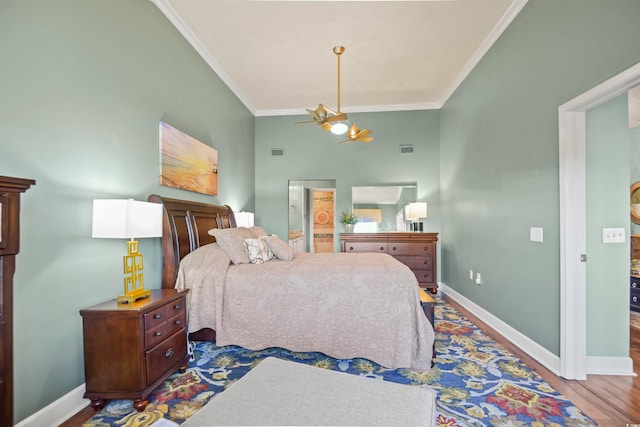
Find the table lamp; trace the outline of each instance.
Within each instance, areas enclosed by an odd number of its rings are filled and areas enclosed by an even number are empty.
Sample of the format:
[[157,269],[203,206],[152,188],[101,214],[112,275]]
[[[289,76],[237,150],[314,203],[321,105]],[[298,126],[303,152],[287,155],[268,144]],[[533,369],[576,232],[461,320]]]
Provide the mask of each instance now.
[[132,199],[95,199],[93,204],[92,238],[129,238],[127,255],[123,256],[124,270],[124,295],[117,297],[118,303],[132,303],[139,299],[149,297],[150,290],[144,290],[143,263],[142,253],[138,252],[138,243],[135,238],[162,237],[162,205],[157,203],[136,201]]
[[405,206],[405,219],[412,221],[410,228],[411,231],[421,232],[423,231],[422,222],[418,222],[419,219],[427,217],[427,202],[415,202],[409,204]]
[[254,214],[250,212],[246,212],[243,211],[234,213],[235,220],[237,228],[238,227],[245,227],[249,228],[254,226]]

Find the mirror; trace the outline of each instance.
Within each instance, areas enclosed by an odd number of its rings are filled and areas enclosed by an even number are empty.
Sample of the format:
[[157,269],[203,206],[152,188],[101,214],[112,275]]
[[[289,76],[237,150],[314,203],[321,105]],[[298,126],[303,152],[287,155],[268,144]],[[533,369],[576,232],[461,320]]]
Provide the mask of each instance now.
[[640,180],[631,186],[630,191],[630,207],[631,219],[635,224],[640,224]]
[[417,200],[417,184],[399,184],[397,185],[365,186],[352,186],[352,209],[358,218],[358,222],[355,226],[354,232],[402,231],[409,231],[410,222],[405,217],[405,206]]

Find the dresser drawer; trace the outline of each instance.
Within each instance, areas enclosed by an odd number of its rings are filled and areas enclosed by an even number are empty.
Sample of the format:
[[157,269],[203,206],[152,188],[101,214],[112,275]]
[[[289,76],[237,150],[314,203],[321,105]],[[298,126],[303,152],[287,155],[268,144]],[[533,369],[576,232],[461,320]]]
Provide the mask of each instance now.
[[431,243],[411,242],[390,242],[388,245],[388,253],[392,255],[432,255],[435,250],[435,244]]
[[640,289],[640,278],[635,277],[631,276],[630,279],[630,288],[633,289]]
[[161,377],[166,375],[168,371],[172,369],[175,365],[181,363],[187,353],[187,339],[186,328],[179,331],[147,352],[146,357],[147,361],[146,365],[147,383],[151,384]]
[[631,289],[630,294],[630,305],[636,308],[640,308],[640,289]]
[[433,270],[412,269],[419,283],[434,283],[434,275]]
[[433,267],[433,258],[430,256],[402,256],[394,255],[394,258],[406,265],[412,270],[417,269],[427,269],[431,270]]
[[387,253],[387,242],[345,242],[344,252],[354,252],[358,253],[367,252],[372,252]]

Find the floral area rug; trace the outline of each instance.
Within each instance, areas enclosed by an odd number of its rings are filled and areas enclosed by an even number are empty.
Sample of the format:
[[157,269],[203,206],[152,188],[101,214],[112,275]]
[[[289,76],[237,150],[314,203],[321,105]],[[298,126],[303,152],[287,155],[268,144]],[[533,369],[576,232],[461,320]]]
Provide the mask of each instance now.
[[114,400],[83,425],[89,427],[118,426],[138,427],[147,426],[160,419],[165,418],[180,424],[197,411],[215,395],[239,379],[266,357],[275,357],[386,381],[412,385],[427,385],[437,391],[436,426],[441,427],[488,426],[518,427],[523,426],[547,427],[560,426],[597,426],[594,422],[508,351],[485,334],[450,305],[438,298],[435,311],[436,319],[436,353],[435,366],[428,372],[417,372],[404,369],[388,370],[366,359],[337,360],[320,353],[297,353],[278,348],[272,348],[260,351],[251,351],[235,346],[218,347],[212,342],[195,342],[195,359],[184,374],[175,373],[151,394],[146,410],[139,413],[133,410],[131,400]]

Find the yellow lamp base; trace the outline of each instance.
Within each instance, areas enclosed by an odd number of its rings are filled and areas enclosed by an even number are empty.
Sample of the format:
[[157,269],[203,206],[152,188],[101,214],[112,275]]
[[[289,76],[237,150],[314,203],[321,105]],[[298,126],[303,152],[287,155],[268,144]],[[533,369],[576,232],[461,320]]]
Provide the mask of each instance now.
[[138,252],[138,242],[132,239],[128,243],[128,253],[123,257],[124,269],[125,276],[124,281],[124,295],[118,296],[117,301],[119,303],[132,303],[139,299],[150,297],[151,291],[144,289],[144,277],[142,272],[143,268],[143,259],[142,254]]
[[150,296],[151,292],[150,290],[141,289],[137,289],[130,292],[126,292],[126,294],[122,296],[117,296],[117,303],[132,303],[139,299],[145,298]]

